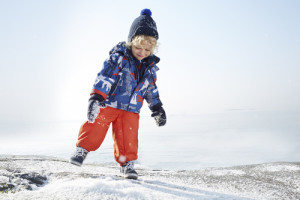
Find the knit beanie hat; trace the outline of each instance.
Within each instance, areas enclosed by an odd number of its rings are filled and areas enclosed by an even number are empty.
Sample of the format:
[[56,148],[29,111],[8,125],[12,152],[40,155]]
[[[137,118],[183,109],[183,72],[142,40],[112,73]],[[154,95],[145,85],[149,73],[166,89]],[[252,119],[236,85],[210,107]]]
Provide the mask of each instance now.
[[134,20],[131,26],[128,37],[128,41],[131,42],[134,37],[138,35],[146,35],[151,36],[157,39],[158,41],[159,36],[157,30],[156,24],[152,17],[151,18],[152,13],[150,9],[144,9],[141,11],[141,15]]

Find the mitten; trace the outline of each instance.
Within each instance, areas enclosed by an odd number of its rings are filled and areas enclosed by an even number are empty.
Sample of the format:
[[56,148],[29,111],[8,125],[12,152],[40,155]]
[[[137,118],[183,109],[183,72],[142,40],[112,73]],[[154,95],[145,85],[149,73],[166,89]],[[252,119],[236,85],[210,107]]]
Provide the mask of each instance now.
[[163,106],[158,106],[160,107],[155,108],[155,110],[153,110],[153,112],[151,116],[152,118],[153,116],[155,120],[157,125],[160,126],[164,126],[166,123],[166,114],[163,108],[161,107]]
[[94,123],[96,118],[100,112],[100,108],[104,108],[105,106],[104,98],[100,95],[96,93],[94,94],[92,94],[89,100],[87,116],[88,120],[88,122],[93,123]]

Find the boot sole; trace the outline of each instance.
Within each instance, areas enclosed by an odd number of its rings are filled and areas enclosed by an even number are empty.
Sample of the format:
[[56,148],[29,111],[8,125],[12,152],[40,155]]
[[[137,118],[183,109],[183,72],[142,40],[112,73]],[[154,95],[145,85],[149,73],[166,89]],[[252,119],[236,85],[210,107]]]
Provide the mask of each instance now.
[[134,179],[134,180],[138,179],[138,175],[136,174],[124,174],[124,178],[129,179]]
[[69,162],[74,165],[78,166],[82,166],[82,163],[80,163],[70,159]]

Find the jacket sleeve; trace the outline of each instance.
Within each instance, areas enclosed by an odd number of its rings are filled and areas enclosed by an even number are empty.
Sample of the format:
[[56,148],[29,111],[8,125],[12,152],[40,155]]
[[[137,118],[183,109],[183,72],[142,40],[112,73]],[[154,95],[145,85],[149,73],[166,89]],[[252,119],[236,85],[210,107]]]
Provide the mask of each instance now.
[[94,84],[91,93],[92,94],[96,93],[102,95],[104,99],[106,99],[112,87],[116,81],[121,68],[121,64],[123,56],[122,56],[118,53],[114,53],[109,56],[109,58],[105,60],[102,70],[98,73]]
[[147,91],[145,95],[145,99],[147,102],[151,111],[154,111],[155,108],[162,106],[162,103],[159,97],[159,94],[158,89],[156,83],[156,78],[157,80],[156,73],[154,72],[152,72],[152,81],[149,85],[147,89]]

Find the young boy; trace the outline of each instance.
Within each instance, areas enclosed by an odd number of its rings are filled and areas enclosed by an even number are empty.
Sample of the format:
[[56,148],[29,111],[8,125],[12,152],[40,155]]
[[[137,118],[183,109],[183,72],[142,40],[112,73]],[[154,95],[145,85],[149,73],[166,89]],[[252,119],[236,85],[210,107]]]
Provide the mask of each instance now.
[[155,21],[151,17],[152,12],[148,9],[143,9],[139,17],[134,20],[130,29],[127,43],[121,42],[110,51],[110,56],[104,63],[103,69],[98,74],[90,96],[87,116],[88,120],[81,127],[76,145],[76,151],[70,159],[70,163],[81,166],[88,153],[88,152],[97,150],[103,142],[111,122],[114,142],[114,152],[115,160],[121,165],[121,172],[125,178],[137,179],[138,175],[134,168],[134,162],[137,158],[138,148],[139,113],[145,98],[152,112],[151,116],[155,119],[158,126],[164,126],[166,123],[166,115],[160,100],[156,84],[156,72],[158,69],[156,65],[160,59],[153,54],[153,51],[156,46],[158,38],[158,34]]

